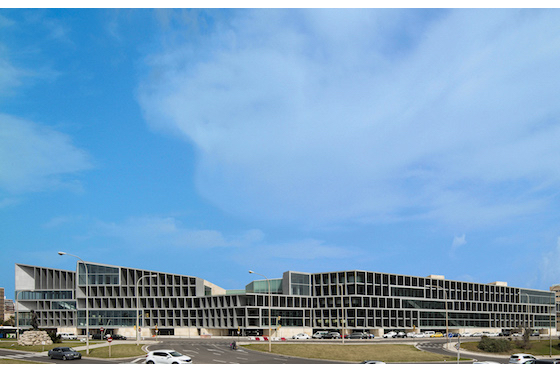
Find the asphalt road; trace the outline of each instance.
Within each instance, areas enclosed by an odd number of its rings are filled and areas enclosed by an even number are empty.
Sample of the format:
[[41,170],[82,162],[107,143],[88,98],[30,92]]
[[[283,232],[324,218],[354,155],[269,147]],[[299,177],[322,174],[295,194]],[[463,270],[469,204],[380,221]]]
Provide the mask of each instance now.
[[[265,353],[245,349],[241,346],[238,350],[232,350],[229,346],[233,339],[198,339],[162,338],[159,343],[149,345],[147,350],[170,349],[178,351],[192,358],[194,364],[348,364],[339,362],[283,356]],[[36,353],[13,350],[0,349],[0,358],[8,358],[46,363],[67,364],[142,364],[146,361],[144,357],[111,360],[90,358],[84,357],[79,360],[62,361],[49,359],[46,353]],[[426,351],[449,356],[449,363],[456,363],[457,354],[455,350],[444,350],[445,339],[401,340],[376,338],[375,340],[346,340],[345,344],[364,343],[417,343],[419,349]],[[461,358],[474,359],[481,361],[493,361],[501,363],[507,363],[508,357],[495,357],[461,352]],[[342,340],[311,341],[291,340],[279,343],[342,343]],[[451,341],[450,348],[454,347],[456,341]]]

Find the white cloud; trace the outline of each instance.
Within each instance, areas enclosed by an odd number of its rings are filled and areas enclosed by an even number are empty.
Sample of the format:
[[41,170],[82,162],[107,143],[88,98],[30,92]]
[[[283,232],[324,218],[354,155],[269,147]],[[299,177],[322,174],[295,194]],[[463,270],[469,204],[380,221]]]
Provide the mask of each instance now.
[[145,248],[163,250],[170,250],[183,249],[190,250],[224,248],[224,247],[235,248],[249,245],[262,240],[264,236],[260,230],[250,230],[237,235],[226,236],[220,231],[208,229],[194,229],[185,227],[183,223],[174,217],[162,217],[147,216],[143,217],[132,217],[121,223],[114,223],[98,222],[91,236],[117,237],[127,244],[135,248]]
[[49,188],[79,188],[79,184],[71,177],[78,172],[89,169],[92,165],[86,152],[74,146],[69,136],[45,126],[0,113],[0,188],[15,193],[43,190]]
[[557,105],[560,76],[556,73],[560,52],[560,35],[556,11],[460,10],[441,13],[425,21],[409,12],[332,10],[243,12],[230,29],[209,36],[206,49],[185,47],[150,58],[155,74],[141,86],[140,100],[150,125],[185,134],[198,150],[197,186],[201,194],[228,211],[315,224],[352,219],[371,222],[392,219],[431,218],[464,226],[490,223],[543,210],[560,183],[560,130]]
[[541,283],[548,284],[548,286],[560,283],[560,237],[558,237],[556,247],[553,251],[546,252],[543,254],[540,267],[541,267],[540,273]]
[[459,237],[455,236],[453,240],[452,247],[454,249],[455,249],[466,244],[467,243],[466,241],[465,234],[463,234],[463,235]]

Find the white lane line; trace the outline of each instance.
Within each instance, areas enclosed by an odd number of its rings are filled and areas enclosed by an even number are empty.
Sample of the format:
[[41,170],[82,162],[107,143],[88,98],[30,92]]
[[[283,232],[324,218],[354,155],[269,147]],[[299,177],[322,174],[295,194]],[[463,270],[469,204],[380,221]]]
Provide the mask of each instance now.
[[184,352],[192,354],[196,354],[200,353],[198,351],[188,350],[181,350]]
[[244,360],[248,360],[248,358],[240,357],[235,357],[238,359]]
[[228,363],[225,361],[213,359],[214,362],[223,363]]

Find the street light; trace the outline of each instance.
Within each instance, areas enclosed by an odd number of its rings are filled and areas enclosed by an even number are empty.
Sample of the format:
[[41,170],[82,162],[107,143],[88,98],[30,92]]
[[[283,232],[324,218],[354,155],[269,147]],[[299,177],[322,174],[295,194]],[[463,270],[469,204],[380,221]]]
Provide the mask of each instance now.
[[137,347],[139,344],[139,315],[138,317],[139,309],[139,293],[138,289],[140,281],[144,278],[153,278],[158,276],[156,275],[144,275],[139,278],[136,283],[136,330],[135,334]]
[[[86,302],[85,300],[86,308],[85,312],[86,320],[86,354],[89,355],[89,310],[88,306],[89,296],[89,279],[87,266],[84,260],[79,257],[75,255],[64,252],[58,252],[58,255],[65,255],[72,256],[76,258],[84,264],[85,271],[86,277],[85,281],[86,293]],[[79,288],[79,273],[77,276],[77,285]]]
[[339,284],[340,291],[341,297],[341,314],[342,320],[341,324],[342,338],[342,342],[344,345],[344,327],[346,319],[345,314],[343,294],[344,293],[343,284]]
[[268,286],[268,294],[269,298],[268,307],[269,305],[268,315],[269,335],[268,339],[269,343],[269,352],[271,352],[271,335],[272,337],[271,328],[271,289],[270,280],[265,276],[261,274],[255,272],[251,270],[249,270],[250,275],[251,274],[255,274],[263,277],[267,280]]

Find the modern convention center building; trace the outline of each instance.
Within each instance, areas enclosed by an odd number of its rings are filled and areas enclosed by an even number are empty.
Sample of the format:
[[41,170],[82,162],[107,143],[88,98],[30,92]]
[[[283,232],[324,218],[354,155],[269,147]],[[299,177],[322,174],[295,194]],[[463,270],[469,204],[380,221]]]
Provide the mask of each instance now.
[[19,264],[15,265],[15,294],[18,323],[23,329],[28,328],[34,316],[41,328],[86,335],[86,311],[90,335],[105,332],[131,337],[135,335],[137,314],[141,336],[170,335],[190,337],[206,336],[269,335],[269,318],[272,337],[290,337],[295,334],[334,330],[345,333],[363,331],[379,336],[388,331],[447,331],[455,333],[512,330],[530,328],[544,334],[556,334],[555,292],[509,287],[504,281],[487,284],[450,280],[434,275],[423,277],[355,270],[318,273],[284,272],[282,278],[257,280],[250,283],[242,290],[226,290],[199,277],[78,261],[76,271],[71,271]]

